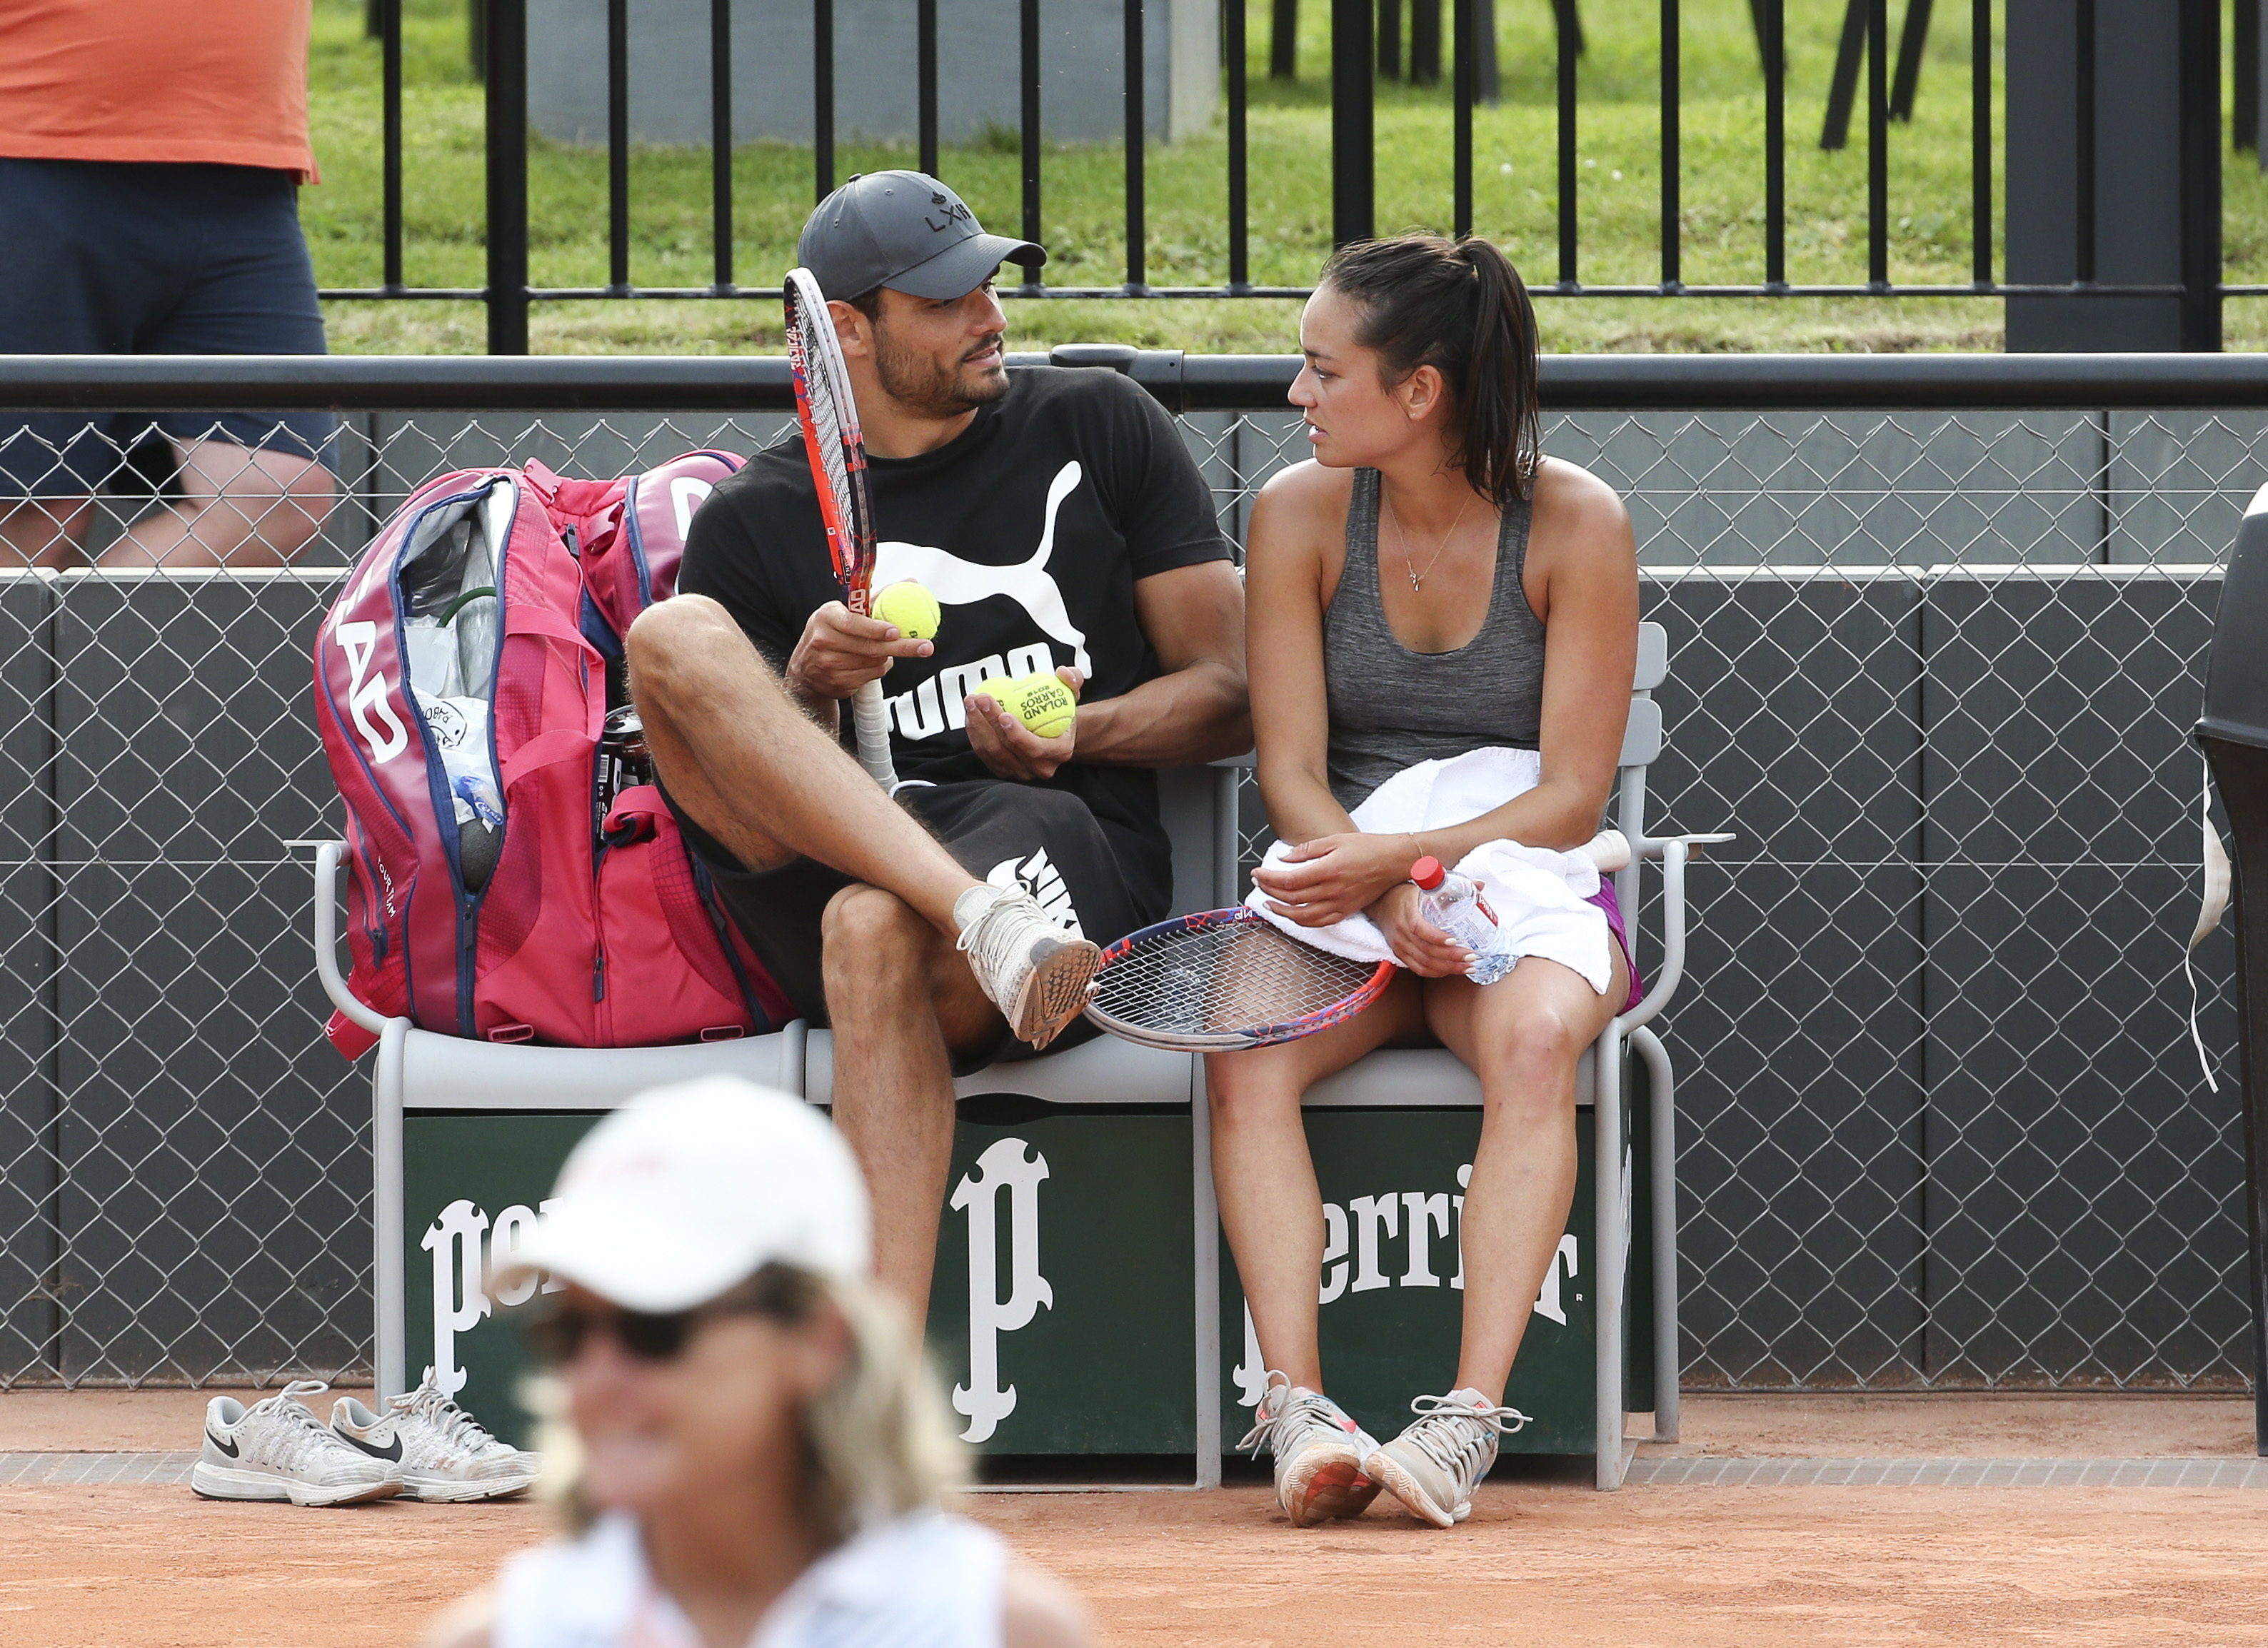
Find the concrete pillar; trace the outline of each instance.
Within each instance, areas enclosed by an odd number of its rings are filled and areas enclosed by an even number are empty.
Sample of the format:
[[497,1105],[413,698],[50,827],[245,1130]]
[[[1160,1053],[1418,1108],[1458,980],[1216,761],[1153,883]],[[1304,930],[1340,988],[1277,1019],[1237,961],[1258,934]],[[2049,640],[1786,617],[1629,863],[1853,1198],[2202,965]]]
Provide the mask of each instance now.
[[[2010,298],[2006,304],[2009,351],[2128,351],[2220,349],[2220,119],[2219,9],[2215,0],[2095,0],[2094,281],[2102,284],[2184,285],[2184,296],[2092,295]],[[2012,283],[2064,283],[2086,279],[2080,206],[2079,0],[2007,0],[2007,279]]]

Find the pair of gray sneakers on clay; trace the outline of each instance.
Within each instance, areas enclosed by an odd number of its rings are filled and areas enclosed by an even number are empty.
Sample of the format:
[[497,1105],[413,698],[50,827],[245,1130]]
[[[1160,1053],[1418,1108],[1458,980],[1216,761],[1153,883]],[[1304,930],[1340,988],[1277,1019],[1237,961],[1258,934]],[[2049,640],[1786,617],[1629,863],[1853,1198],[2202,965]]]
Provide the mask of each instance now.
[[431,1367],[418,1388],[372,1409],[352,1397],[340,1397],[327,1427],[304,1400],[328,1390],[321,1380],[298,1380],[249,1407],[229,1396],[215,1396],[208,1405],[201,1453],[190,1484],[202,1497],[228,1500],[285,1501],[302,1506],[335,1506],[401,1497],[431,1502],[462,1502],[501,1498],[526,1491],[537,1477],[541,1457],[497,1440],[441,1390]]
[[1499,1438],[1527,1424],[1528,1417],[1469,1388],[1412,1400],[1414,1420],[1393,1440],[1381,1445],[1326,1395],[1292,1385],[1285,1374],[1270,1371],[1254,1427],[1238,1447],[1271,1453],[1278,1500],[1295,1527],[1361,1515],[1383,1488],[1415,1515],[1438,1527],[1449,1527],[1470,1516],[1473,1491],[1496,1460]]

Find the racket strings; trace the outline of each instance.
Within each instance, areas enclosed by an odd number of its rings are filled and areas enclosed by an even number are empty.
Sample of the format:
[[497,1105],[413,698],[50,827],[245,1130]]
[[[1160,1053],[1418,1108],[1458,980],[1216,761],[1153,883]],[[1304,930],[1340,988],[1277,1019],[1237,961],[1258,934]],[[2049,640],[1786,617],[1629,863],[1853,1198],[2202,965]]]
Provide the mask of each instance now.
[[855,401],[831,320],[814,283],[801,271],[791,272],[787,335],[792,366],[798,379],[799,408],[809,459],[831,502],[830,539],[838,572],[855,608],[862,609],[873,560],[873,538]]
[[1099,974],[1094,1007],[1105,1018],[1154,1032],[1191,1035],[1233,1034],[1292,1023],[1326,1011],[1364,988],[1376,972],[1376,965],[1340,957],[1294,940],[1261,922],[1236,922],[1209,927],[1179,929],[1138,942]]

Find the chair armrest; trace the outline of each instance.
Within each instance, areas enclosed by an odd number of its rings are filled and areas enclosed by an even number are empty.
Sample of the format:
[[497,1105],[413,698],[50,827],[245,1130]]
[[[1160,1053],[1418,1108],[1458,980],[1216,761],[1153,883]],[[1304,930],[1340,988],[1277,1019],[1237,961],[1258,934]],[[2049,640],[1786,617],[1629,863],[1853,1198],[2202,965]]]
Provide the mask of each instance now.
[[1633,857],[1663,859],[1667,847],[1675,842],[1683,843],[1689,850],[1689,857],[1700,856],[1702,850],[1710,845],[1723,844],[1738,839],[1736,835],[1729,833],[1685,835],[1670,837],[1643,837],[1631,842]]
[[1638,1004],[1616,1019],[1616,1026],[1624,1033],[1650,1022],[1667,1004],[1682,982],[1686,939],[1684,869],[1696,847],[1734,840],[1731,835],[1719,834],[1661,838],[1648,837],[1632,844],[1634,855],[1643,857],[1659,857],[1663,868],[1663,952],[1654,984]]
[[343,841],[330,841],[319,843],[315,861],[313,926],[316,968],[327,996],[346,1019],[375,1034],[383,1034],[389,1020],[354,996],[338,969],[335,950],[337,933],[337,873],[345,848]]

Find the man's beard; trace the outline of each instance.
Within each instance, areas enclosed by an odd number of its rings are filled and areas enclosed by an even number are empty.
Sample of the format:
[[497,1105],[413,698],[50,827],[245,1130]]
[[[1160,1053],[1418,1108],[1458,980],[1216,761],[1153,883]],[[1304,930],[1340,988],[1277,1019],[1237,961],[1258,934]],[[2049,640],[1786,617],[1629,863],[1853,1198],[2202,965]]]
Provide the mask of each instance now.
[[[972,384],[963,376],[961,361],[944,367],[934,357],[896,346],[887,330],[877,326],[875,366],[879,386],[893,399],[915,414],[939,418],[951,417],[992,402],[1005,394],[1008,385],[1005,372],[998,368]],[[995,346],[1002,340],[996,335],[985,346]]]

